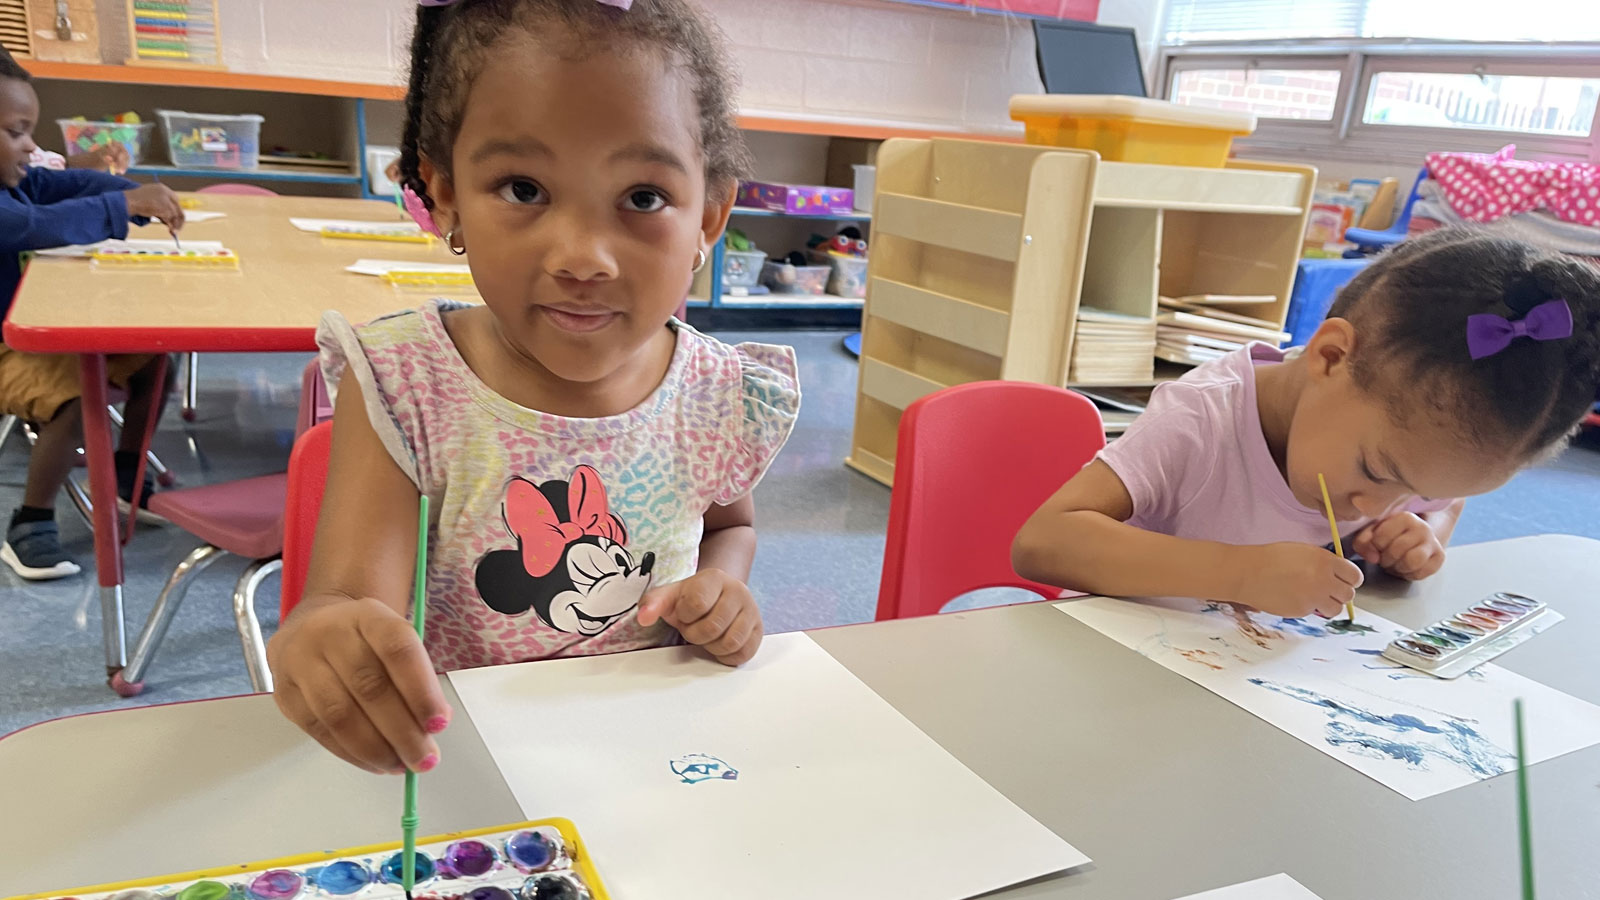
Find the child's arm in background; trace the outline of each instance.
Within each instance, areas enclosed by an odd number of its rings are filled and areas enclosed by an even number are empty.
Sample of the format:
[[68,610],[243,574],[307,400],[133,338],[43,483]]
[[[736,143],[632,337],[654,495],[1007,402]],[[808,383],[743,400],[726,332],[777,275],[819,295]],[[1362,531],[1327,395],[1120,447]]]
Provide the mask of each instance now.
[[129,179],[94,169],[84,168],[72,168],[64,170],[52,170],[37,179],[30,178],[23,189],[37,204],[52,204],[71,199],[129,191],[139,188],[140,184]]
[[336,755],[372,772],[427,771],[438,762],[438,747],[431,736],[447,726],[451,712],[425,649],[407,618],[415,564],[418,489],[391,459],[367,417],[361,388],[355,377],[345,377],[337,394],[331,457],[304,597],[268,644],[269,659],[276,683],[274,697],[282,713]]
[[1061,488],[1025,523],[1013,543],[1012,562],[1018,574],[1037,582],[1111,596],[1179,596],[1241,603],[1279,616],[1296,617],[1316,612],[1328,617],[1337,614],[1363,580],[1359,567],[1318,547],[1293,543],[1247,546],[1177,538],[1125,524],[1134,512],[1132,498],[1123,482],[1107,463],[1097,459]]
[[1410,580],[1421,580],[1437,573],[1444,563],[1448,543],[1464,506],[1464,500],[1457,499],[1444,509],[1419,514],[1408,512],[1396,513],[1359,531],[1351,541],[1351,548],[1365,559],[1375,562],[1392,575]]
[[69,185],[83,185],[74,175],[87,175],[127,184],[126,180],[93,172],[43,172],[48,178],[36,176],[37,170],[24,181],[25,193],[36,202],[24,204],[0,193],[0,250],[10,253],[89,243],[127,236],[130,219],[141,217],[159,218],[176,228],[183,224],[183,215],[175,195],[163,185],[134,186],[131,190],[114,189],[82,196],[72,196],[68,186],[55,186],[56,178],[66,178]]
[[751,659],[759,648],[763,632],[759,610],[746,584],[756,548],[753,499],[749,494],[727,506],[713,505],[704,516],[705,530],[700,544],[699,571],[689,579],[650,590],[640,604],[638,615],[640,624],[648,626],[663,618],[690,643],[703,647],[720,662],[734,667]]

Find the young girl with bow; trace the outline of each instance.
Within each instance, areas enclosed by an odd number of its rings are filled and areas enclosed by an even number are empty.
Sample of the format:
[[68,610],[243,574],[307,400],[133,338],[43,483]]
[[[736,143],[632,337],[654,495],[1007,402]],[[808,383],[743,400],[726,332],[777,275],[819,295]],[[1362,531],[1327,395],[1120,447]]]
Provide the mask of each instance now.
[[[422,0],[416,21],[401,168],[407,207],[421,224],[467,256],[483,306],[443,301],[357,327],[330,313],[318,331],[328,383],[337,387],[331,461],[305,597],[268,646],[281,711],[334,753],[371,772],[426,771],[438,763],[437,734],[450,718],[434,670],[625,650],[688,641],[730,666],[752,658],[762,635],[760,614],[746,585],[755,549],[752,490],[788,437],[801,403],[792,350],[767,345],[726,346],[672,318],[726,223],[748,155],[735,119],[734,85],[721,35],[684,0]],[[426,638],[419,642],[406,620],[419,492],[429,495],[431,511]]]
[[1181,596],[1237,603],[1288,617],[1337,614],[1364,580],[1361,568],[1323,549],[1329,533],[1318,476],[1324,475],[1344,545],[1398,577],[1415,580],[1437,573],[1465,497],[1497,489],[1518,471],[1558,450],[1594,402],[1600,373],[1600,271],[1587,263],[1473,230],[1443,230],[1403,243],[1381,257],[1344,288],[1307,347],[1288,353],[1256,343],[1157,389],[1145,414],[1032,515],[1015,540],[1012,557],[1017,571],[1029,579],[1093,593],[1126,596]]

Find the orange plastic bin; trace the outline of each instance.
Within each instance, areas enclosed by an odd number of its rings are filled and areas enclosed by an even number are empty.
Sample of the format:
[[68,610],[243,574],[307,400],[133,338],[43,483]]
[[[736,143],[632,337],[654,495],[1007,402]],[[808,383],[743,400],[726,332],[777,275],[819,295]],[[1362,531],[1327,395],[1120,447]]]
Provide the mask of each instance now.
[[1027,143],[1097,151],[1107,161],[1214,167],[1222,167],[1226,163],[1233,138],[1251,135],[1257,123],[1253,114],[1180,105],[1166,101],[1118,95],[1016,95],[1010,101],[1010,117],[1025,124]]

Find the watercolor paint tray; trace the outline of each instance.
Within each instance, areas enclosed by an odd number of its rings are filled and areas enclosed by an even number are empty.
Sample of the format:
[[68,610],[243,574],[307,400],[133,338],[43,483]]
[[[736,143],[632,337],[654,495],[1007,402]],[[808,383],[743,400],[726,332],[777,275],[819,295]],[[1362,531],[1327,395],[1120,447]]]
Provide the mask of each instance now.
[[1385,658],[1443,679],[1458,677],[1526,641],[1561,617],[1544,603],[1518,594],[1497,591],[1462,612],[1394,639],[1382,652]]
[[195,248],[179,249],[175,246],[158,249],[138,247],[98,247],[89,255],[97,266],[150,268],[162,268],[171,267],[217,269],[238,269],[240,265],[239,257],[227,248]]
[[[575,825],[565,819],[554,818],[417,839],[415,900],[609,900]],[[329,851],[119,883],[18,896],[8,900],[345,900],[404,900],[400,841],[339,851]]]
[[435,240],[434,236],[418,230],[402,227],[373,227],[325,226],[318,232],[321,237],[335,239],[381,241],[405,243],[430,244]]

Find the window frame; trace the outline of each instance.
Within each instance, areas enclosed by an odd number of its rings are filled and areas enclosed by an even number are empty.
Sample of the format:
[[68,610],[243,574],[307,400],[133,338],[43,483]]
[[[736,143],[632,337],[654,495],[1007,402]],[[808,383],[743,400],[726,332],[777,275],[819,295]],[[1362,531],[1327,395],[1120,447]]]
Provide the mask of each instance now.
[[1342,60],[1339,96],[1331,123],[1259,117],[1256,134],[1237,142],[1246,155],[1293,154],[1366,163],[1415,164],[1424,154],[1441,149],[1490,153],[1509,143],[1516,143],[1521,158],[1600,163],[1600,105],[1587,138],[1486,129],[1367,124],[1363,120],[1373,77],[1388,72],[1513,75],[1600,78],[1600,43],[1535,44],[1531,43],[1495,44],[1452,42],[1317,39],[1313,40],[1175,44],[1160,48],[1156,79],[1162,99],[1169,96],[1176,73],[1186,70],[1235,67],[1288,68],[1330,67],[1333,60]]

